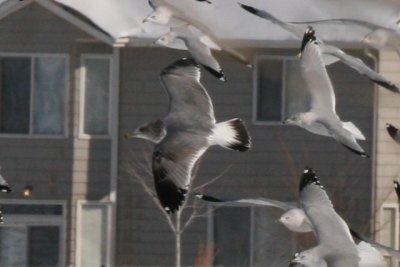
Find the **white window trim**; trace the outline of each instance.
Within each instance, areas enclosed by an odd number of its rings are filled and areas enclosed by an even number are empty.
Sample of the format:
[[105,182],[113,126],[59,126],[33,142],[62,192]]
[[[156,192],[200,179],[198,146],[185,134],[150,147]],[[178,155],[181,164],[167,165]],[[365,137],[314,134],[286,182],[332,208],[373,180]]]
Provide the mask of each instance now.
[[[112,54],[82,54],[80,60],[79,82],[80,90],[80,95],[79,118],[79,139],[111,139],[110,131],[111,127],[110,128],[111,112],[111,97],[113,68],[112,61]],[[84,59],[108,59],[109,63],[109,100],[108,102],[109,106],[108,111],[107,134],[102,135],[98,135],[88,134],[84,133],[85,100],[86,86],[85,88],[86,78],[86,70],[84,66]]]
[[4,223],[0,225],[0,227],[16,227],[39,226],[60,226],[60,236],[59,259],[59,267],[65,266],[66,262],[66,245],[67,227],[66,229],[67,221],[67,216],[66,201],[54,200],[43,200],[21,199],[0,199],[0,205],[5,204],[37,205],[62,205],[62,215],[11,215],[3,214],[4,218]]
[[[395,249],[397,250],[399,247],[399,205],[396,203],[385,203],[381,205],[380,220],[380,224],[382,229],[381,232],[384,229],[382,228],[385,222],[384,219],[384,215],[383,210],[386,209],[394,209],[395,213]],[[379,236],[379,237],[380,242],[382,243],[383,242],[383,238],[381,233]]]
[[286,65],[288,60],[294,60],[297,58],[293,56],[286,56],[264,55],[259,55],[255,57],[253,67],[254,65],[253,76],[253,92],[252,115],[252,123],[256,125],[279,126],[289,126],[284,124],[280,121],[270,121],[258,120],[257,116],[258,106],[258,80],[259,62],[262,60],[281,60],[283,64],[282,68],[282,74],[281,78],[282,82],[281,95],[282,93],[281,112],[281,117],[285,118],[285,106],[286,96],[285,98],[286,90],[286,81],[284,78],[286,75]]
[[111,266],[111,255],[112,251],[111,247],[112,227],[112,202],[95,201],[81,200],[77,200],[76,207],[77,212],[76,217],[76,235],[75,240],[76,244],[75,263],[75,267],[86,267],[80,265],[81,253],[81,248],[82,246],[80,237],[82,234],[82,227],[81,229],[82,221],[82,209],[84,205],[93,206],[103,206],[107,208],[107,222],[106,245],[106,255],[105,262],[106,262],[105,266]]
[[[61,134],[38,134],[32,133],[32,125],[33,121],[32,117],[33,101],[33,93],[31,95],[30,104],[31,102],[29,133],[24,134],[14,133],[0,133],[0,138],[10,138],[33,139],[39,139],[43,138],[50,139],[64,139],[68,138],[69,133],[68,124],[69,113],[70,87],[70,62],[68,54],[60,53],[0,53],[0,57],[28,57],[32,59],[36,57],[56,57],[65,59],[65,67],[66,71],[65,78],[65,89],[64,112],[64,132]],[[31,85],[33,85],[33,74],[31,71]],[[30,88],[32,93],[34,91],[34,86]],[[31,63],[33,65],[33,59]]]

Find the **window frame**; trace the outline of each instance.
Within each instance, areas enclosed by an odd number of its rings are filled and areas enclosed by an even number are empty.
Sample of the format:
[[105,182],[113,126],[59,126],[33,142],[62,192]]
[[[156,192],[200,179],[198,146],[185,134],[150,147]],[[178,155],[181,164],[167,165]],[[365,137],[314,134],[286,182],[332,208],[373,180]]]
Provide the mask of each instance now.
[[[384,219],[384,209],[393,209],[395,213],[395,223],[394,221],[395,227],[395,234],[394,232],[395,240],[395,245],[394,249],[397,250],[399,249],[399,226],[400,228],[399,222],[400,224],[399,215],[399,204],[395,203],[384,203],[381,205],[380,212],[380,217],[379,215],[381,230],[377,233],[379,233],[379,241],[382,245],[383,243],[383,233],[382,233],[384,229],[383,227],[385,222]],[[382,254],[387,262],[389,267],[394,266],[398,266],[397,264],[397,260],[393,258],[389,255],[385,253],[382,253]]]
[[[250,225],[249,236],[249,267],[254,267],[256,266],[254,262],[255,256],[255,234],[256,236],[255,229],[255,208],[267,208],[274,209],[274,207],[269,207],[260,205],[256,205],[241,203],[217,203],[213,204],[211,203],[207,203],[207,208],[206,231],[206,238],[207,244],[215,244],[215,226],[214,222],[215,210],[219,208],[250,208],[250,216],[251,216],[249,221]],[[297,244],[293,242],[293,246],[297,248]],[[297,204],[295,201],[293,204]]]
[[105,234],[106,242],[105,246],[106,251],[105,260],[106,263],[105,266],[111,266],[112,252],[114,248],[112,246],[112,239],[111,241],[112,235],[112,203],[108,201],[103,201],[81,200],[77,200],[76,205],[76,225],[75,248],[75,267],[86,267],[80,265],[81,255],[81,249],[82,245],[80,237],[82,233],[82,211],[84,205],[91,206],[104,206],[107,210],[107,230]]
[[[79,75],[80,96],[79,115],[79,139],[110,139],[111,137],[111,106],[112,102],[111,100],[111,96],[113,73],[113,67],[112,63],[113,59],[111,54],[100,54],[84,53],[86,54],[81,54],[80,58]],[[84,59],[104,59],[108,60],[109,64],[109,89],[108,109],[107,134],[88,134],[84,132],[85,112],[85,107],[86,85],[85,87],[86,79],[86,70],[84,66]]]
[[38,205],[60,205],[62,208],[62,215],[38,215],[24,214],[12,215],[3,214],[4,218],[4,223],[0,225],[0,227],[10,227],[27,228],[30,226],[58,226],[60,229],[59,266],[60,267],[65,266],[66,262],[67,234],[67,205],[66,201],[60,200],[44,200],[22,199],[0,199],[0,211],[1,209],[1,205],[5,204]]
[[[12,138],[35,139],[40,139],[44,138],[49,139],[64,139],[68,138],[69,134],[68,122],[69,120],[70,85],[70,59],[68,53],[0,53],[0,57],[19,58],[27,57],[31,59],[31,68],[33,71],[34,62],[34,58],[40,57],[44,57],[63,58],[65,61],[65,89],[64,109],[63,134],[36,134],[32,132],[33,128],[33,117],[34,99],[33,94],[31,94],[30,101],[30,114],[29,129],[29,133],[0,133],[0,138]],[[30,83],[31,85],[30,92],[33,93],[35,92],[34,81],[34,74],[31,70],[30,79]]]
[[[259,55],[254,58],[253,83],[253,97],[252,102],[253,100],[252,109],[252,123],[256,125],[273,126],[288,126],[280,122],[285,116],[286,92],[286,79],[283,78],[286,77],[287,71],[286,65],[288,60],[296,60],[296,56],[292,56],[288,55],[289,56],[279,55]],[[282,67],[281,84],[282,82],[281,95],[282,98],[281,103],[281,120],[279,121],[274,121],[262,120],[258,119],[257,115],[258,111],[258,91],[259,87],[258,82],[258,77],[259,65],[262,60],[278,60],[282,61]]]

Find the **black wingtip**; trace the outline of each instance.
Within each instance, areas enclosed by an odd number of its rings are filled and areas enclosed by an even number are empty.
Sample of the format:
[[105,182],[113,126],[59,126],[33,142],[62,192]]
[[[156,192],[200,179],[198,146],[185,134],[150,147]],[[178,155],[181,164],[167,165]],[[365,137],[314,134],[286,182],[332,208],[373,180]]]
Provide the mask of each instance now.
[[394,93],[399,94],[400,92],[400,88],[395,84],[391,82],[387,82],[373,79],[371,79],[372,81],[385,88]]
[[299,190],[302,191],[307,185],[314,184],[318,185],[322,187],[321,183],[320,182],[317,177],[316,173],[310,167],[306,167],[302,174],[299,187]]
[[208,66],[204,65],[202,66],[211,74],[220,80],[220,81],[227,82],[227,80],[225,76],[223,71],[221,70],[218,71]]
[[400,184],[399,182],[394,180],[393,182],[394,186],[394,189],[395,191],[399,201],[400,201]]
[[3,192],[8,193],[12,192],[12,191],[8,184],[2,184],[4,185],[0,185],[0,191]]
[[344,144],[342,144],[344,147],[356,154],[362,157],[366,158],[370,158],[371,157],[367,154],[365,152],[356,150]]
[[386,123],[386,129],[391,138],[395,140],[397,143],[398,129],[399,128],[397,128],[391,124],[390,123]]
[[303,52],[304,49],[308,42],[316,40],[315,31],[312,27],[313,26],[308,26],[303,36],[301,47],[300,51]]
[[161,205],[167,213],[172,214],[179,210],[180,207],[183,203],[185,199],[187,194],[187,190],[185,189],[179,188],[175,186],[172,182],[168,181],[164,182],[166,183],[158,184],[156,187],[157,194]]
[[240,6],[245,10],[251,13],[256,15],[258,11],[256,8],[243,4],[239,2],[238,1],[239,6]]
[[224,202],[223,200],[207,195],[199,194],[201,193],[196,193],[195,196],[196,197],[202,200],[210,202],[218,202],[216,203]]

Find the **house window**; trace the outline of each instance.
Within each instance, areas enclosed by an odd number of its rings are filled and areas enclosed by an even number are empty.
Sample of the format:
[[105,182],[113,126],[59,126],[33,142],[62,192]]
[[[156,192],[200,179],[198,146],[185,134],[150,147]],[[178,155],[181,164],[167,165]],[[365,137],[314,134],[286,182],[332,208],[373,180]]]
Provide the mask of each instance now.
[[254,87],[254,104],[253,119],[255,123],[280,123],[295,113],[307,111],[310,107],[309,98],[306,92],[305,84],[300,73],[300,61],[294,58],[274,57],[259,57],[256,62]]
[[263,266],[267,261],[269,266],[285,266],[294,253],[295,244],[292,239],[290,231],[276,221],[282,213],[282,211],[268,207],[240,206],[226,206],[218,207],[214,212],[213,218],[210,218],[208,224],[211,238],[210,242],[214,243],[218,250],[214,262],[214,266]]
[[43,201],[34,201],[30,200],[29,202],[4,200],[0,204],[4,219],[4,224],[0,225],[0,266],[5,267],[10,267],[17,266],[21,267],[50,266],[64,266],[65,262],[64,247],[65,249],[65,203],[54,203]]
[[77,224],[77,266],[110,266],[110,248],[111,204],[109,203],[96,202],[78,201]]
[[84,55],[82,58],[82,66],[81,79],[83,106],[81,110],[82,117],[81,122],[81,135],[88,136],[107,137],[109,133],[110,91],[111,83],[111,58],[108,56]]
[[32,56],[0,56],[0,133],[5,134],[53,135],[64,135],[65,127],[66,87],[67,66],[66,68],[66,57],[62,56],[48,55],[41,56],[36,55]]
[[[383,245],[391,247],[398,250],[399,226],[399,219],[398,215],[399,209],[397,204],[391,204],[387,203],[383,205],[381,211],[381,223],[380,240]],[[397,266],[397,261],[391,257],[385,255],[385,259],[387,260],[389,266]]]

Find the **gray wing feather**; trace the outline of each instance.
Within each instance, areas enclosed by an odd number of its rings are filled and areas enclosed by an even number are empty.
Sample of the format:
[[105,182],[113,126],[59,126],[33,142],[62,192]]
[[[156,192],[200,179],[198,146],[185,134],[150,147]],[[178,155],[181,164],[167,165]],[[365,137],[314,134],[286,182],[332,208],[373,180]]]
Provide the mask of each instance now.
[[[316,235],[323,254],[326,255],[325,259],[328,263],[328,266],[344,267],[345,266],[358,266],[359,257],[357,249],[350,237],[348,228],[340,217],[335,211],[331,202],[325,191],[321,186],[313,183],[305,186],[300,193],[302,205],[307,216],[310,220],[315,230]],[[341,264],[347,263],[347,265],[343,265]]]
[[169,112],[167,116],[164,120],[167,123],[176,123],[180,121],[182,124],[193,125],[205,126],[209,128],[213,126],[215,122],[213,107],[211,99],[206,90],[199,82],[200,74],[199,67],[195,66],[193,61],[185,66],[183,61],[186,59],[182,59],[164,69],[161,75],[161,79],[170,99],[169,106]]
[[332,84],[327,72],[325,65],[323,61],[321,50],[318,44],[310,42],[305,47],[302,53],[301,62],[301,73],[307,85],[307,88],[310,93],[312,101],[311,102],[312,110],[318,113],[322,111],[335,112],[335,96]]
[[230,203],[247,204],[259,206],[266,206],[275,207],[286,211],[297,207],[288,203],[270,199],[266,198],[253,198],[251,199],[239,199],[235,200],[221,201],[223,203]]
[[369,67],[360,59],[347,54],[340,49],[333,46],[327,45],[321,45],[322,53],[331,55],[340,59],[343,63],[352,68],[372,81],[384,87],[392,92],[400,93],[400,88],[392,82],[380,74],[373,70]]
[[163,139],[155,148],[155,156],[153,158],[153,172],[156,183],[164,179],[172,181],[179,188],[187,189],[191,181],[192,175],[192,170],[198,160],[208,147],[207,138],[196,134],[185,132],[179,132],[174,134],[170,134]]
[[345,26],[349,26],[347,25],[352,24],[359,26],[361,26],[370,30],[375,30],[379,28],[384,28],[375,24],[365,21],[358,20],[354,19],[347,19],[337,18],[339,19],[335,19],[315,20],[298,22],[292,21],[286,23],[295,24],[302,24],[307,25],[314,24],[312,25],[321,24],[330,24],[334,23],[341,24]]

